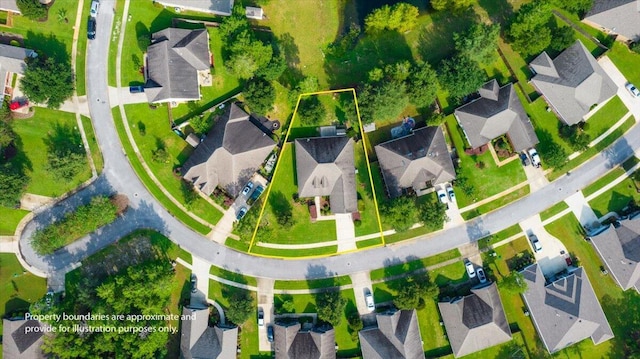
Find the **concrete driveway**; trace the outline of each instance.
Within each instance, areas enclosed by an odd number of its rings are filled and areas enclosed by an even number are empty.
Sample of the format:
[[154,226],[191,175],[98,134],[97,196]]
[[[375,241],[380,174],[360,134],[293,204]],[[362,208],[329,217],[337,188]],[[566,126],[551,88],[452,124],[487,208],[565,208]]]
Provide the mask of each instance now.
[[565,257],[559,253],[568,253],[566,248],[560,240],[546,231],[538,214],[537,214],[519,223],[520,226],[527,235],[535,234],[541,243],[542,249],[537,252],[534,251],[529,240],[529,244],[541,270],[545,276],[551,276],[567,268]]
[[[630,111],[633,113],[637,120],[639,119],[640,111],[640,99],[634,97],[626,90],[625,86],[628,81],[607,56],[603,56],[598,61],[598,62],[604,70],[618,87],[617,94]],[[640,86],[640,84],[635,84],[636,86]]]
[[355,228],[353,220],[351,214],[344,214],[340,213],[335,215],[335,220],[336,230],[338,245],[337,251],[338,253],[357,249],[355,237]]
[[526,175],[530,188],[530,193],[533,193],[546,186],[550,183],[549,182],[544,173],[543,167],[536,167],[532,165],[527,165],[529,166],[524,166],[524,171]]
[[368,309],[366,305],[365,298],[365,294],[368,290],[373,294],[373,287],[370,278],[369,272],[359,272],[350,275],[352,282],[356,304],[358,311],[359,315],[366,315],[371,313]]
[[264,315],[264,326],[258,326],[259,344],[259,351],[271,351],[271,344],[268,340],[267,335],[267,327],[273,324],[274,318],[274,295],[273,291],[275,280],[266,278],[257,278],[258,292],[257,291],[258,301],[258,308],[262,308]]
[[458,205],[456,201],[448,201],[448,208],[445,212],[448,219],[444,224],[444,230],[464,224],[465,221],[461,215]]

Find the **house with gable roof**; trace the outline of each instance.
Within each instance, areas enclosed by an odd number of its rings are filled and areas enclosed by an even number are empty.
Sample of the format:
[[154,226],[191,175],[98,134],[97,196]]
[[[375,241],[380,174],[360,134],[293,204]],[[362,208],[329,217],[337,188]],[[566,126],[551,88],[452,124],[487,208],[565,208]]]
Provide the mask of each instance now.
[[397,311],[391,311],[376,314],[377,326],[363,329],[359,332],[359,336],[363,359],[385,359],[389,358],[400,359],[425,359],[416,310],[399,310]]
[[331,326],[314,327],[309,324],[302,325],[299,323],[291,323],[289,324],[277,323],[274,325],[275,359],[336,359],[335,334],[334,330]]
[[585,15],[583,22],[593,27],[608,33],[617,34],[616,39],[622,41],[636,41],[640,40],[640,0],[594,0],[591,8]]

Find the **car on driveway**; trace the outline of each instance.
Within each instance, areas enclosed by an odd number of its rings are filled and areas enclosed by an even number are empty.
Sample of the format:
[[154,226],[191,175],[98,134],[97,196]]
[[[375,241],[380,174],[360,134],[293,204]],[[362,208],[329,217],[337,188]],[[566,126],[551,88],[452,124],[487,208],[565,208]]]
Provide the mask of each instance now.
[[274,330],[272,325],[269,325],[267,328],[267,338],[269,342],[273,342],[274,340]]
[[520,155],[520,158],[523,166],[527,166],[530,165],[530,161],[528,155],[524,152],[523,151]]
[[450,186],[449,186],[446,188],[450,201],[455,203],[456,201],[456,199],[454,191],[452,187]]
[[264,187],[260,185],[256,187],[256,188],[252,193],[250,197],[246,201],[248,205],[253,205],[253,204],[260,196],[263,192],[264,191]]
[[542,246],[539,240],[535,234],[531,234],[529,237],[530,240],[532,245],[535,252],[538,252],[542,250]]
[[465,267],[467,271],[469,278],[473,278],[476,276],[476,272],[474,266],[470,261],[466,260],[465,263]]
[[635,97],[640,97],[640,90],[637,89],[634,84],[629,83],[624,87]]
[[190,279],[191,287],[191,292],[193,293],[197,292],[197,278],[195,274],[191,274],[191,281]]
[[366,294],[365,295],[365,302],[367,306],[367,309],[371,312],[375,310],[375,305],[372,293],[371,292],[367,290]]
[[476,271],[478,278],[480,282],[481,283],[485,283],[487,282],[487,278],[482,267],[481,267],[476,270]]
[[132,85],[134,86],[129,86],[129,89],[130,93],[143,93],[144,91],[144,86],[138,85]]
[[447,202],[447,195],[445,190],[441,188],[437,190],[436,193],[438,197],[441,202],[446,204]]
[[531,159],[531,163],[536,167],[540,167],[541,164],[539,156],[535,148],[532,148],[528,150],[528,153]]
[[258,308],[258,325],[260,326],[264,326],[264,312],[262,308]]
[[250,192],[254,185],[253,182],[248,182],[246,186],[244,187],[242,191],[242,195],[245,196]]
[[237,221],[239,221],[245,216],[247,212],[247,208],[246,207],[242,207],[238,212],[236,217]]

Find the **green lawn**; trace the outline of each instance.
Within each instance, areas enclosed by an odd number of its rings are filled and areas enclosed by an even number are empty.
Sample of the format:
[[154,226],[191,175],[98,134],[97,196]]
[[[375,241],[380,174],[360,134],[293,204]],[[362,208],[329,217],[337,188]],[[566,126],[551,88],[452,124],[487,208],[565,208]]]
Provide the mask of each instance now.
[[0,217],[2,217],[2,221],[0,221],[0,235],[5,235],[9,236],[14,235],[16,228],[19,222],[30,212],[26,210],[9,208],[0,206]]
[[[380,233],[381,229],[381,225],[379,221],[378,214],[374,201],[374,194],[372,190],[369,170],[365,156],[363,141],[359,141],[355,146],[355,163],[358,172],[356,176],[356,183],[358,194],[358,205],[360,212],[361,225],[355,227],[355,235],[359,236],[376,233]],[[378,201],[385,195],[384,192],[376,192],[375,196]]]
[[626,171],[620,167],[616,167],[600,178],[586,187],[582,191],[583,195],[586,197],[596,192],[600,189],[606,185],[610,183],[619,177],[625,174]]
[[315,248],[305,249],[279,249],[263,247],[254,245],[251,250],[252,254],[268,256],[269,257],[298,258],[308,257],[325,256],[332,255],[337,253],[337,245],[332,245]]
[[461,259],[460,261],[435,269],[429,272],[431,280],[437,285],[441,287],[445,286],[449,284],[453,284],[453,285],[462,283],[468,280],[468,276],[463,262]]
[[455,258],[459,258],[461,254],[457,248],[429,257],[398,264],[392,264],[386,267],[373,270],[370,273],[371,280],[374,281],[405,273],[409,273],[419,269],[435,265]]
[[[2,289],[0,291],[0,316],[3,317],[11,312],[29,309],[29,305],[42,298],[46,292],[46,279],[34,276],[23,268],[14,254],[6,253],[0,253],[0,285]],[[2,328],[2,324],[0,324],[0,329]]]
[[592,140],[603,134],[625,115],[629,110],[624,104],[620,98],[616,95],[586,121],[589,125],[588,128],[585,132],[590,135]]
[[[473,187],[474,191],[471,195],[467,195],[456,186],[454,189],[459,207],[462,208],[468,205],[501,192],[513,186],[526,180],[526,176],[519,161],[513,161],[501,167],[496,165],[491,155],[488,151],[481,155],[477,155],[471,156],[464,153],[465,145],[465,141],[462,131],[457,124],[454,115],[449,115],[446,120],[447,130],[458,152],[461,161],[459,171]],[[478,168],[478,163],[484,163],[484,168]]]
[[246,284],[250,286],[257,286],[257,282],[256,278],[248,276],[222,268],[212,265],[211,264],[210,270],[210,274],[215,275],[219,277],[239,283]]
[[619,212],[628,205],[631,200],[638,202],[640,200],[640,196],[632,178],[627,178],[604,193],[590,201],[589,204],[599,218],[600,217],[610,212]]
[[[27,192],[45,196],[56,197],[76,187],[91,177],[90,167],[87,162],[84,169],[69,181],[60,181],[47,171],[47,155],[48,151],[46,141],[48,135],[56,135],[56,126],[78,128],[74,114],[42,108],[36,108],[34,117],[28,119],[12,121],[11,125],[17,136],[16,144],[18,149],[18,155],[12,159],[13,162],[24,166],[31,179],[27,187]],[[74,129],[73,136],[77,136],[76,140],[80,141],[80,132]]]
[[523,197],[530,193],[530,189],[529,185],[527,185],[515,191],[513,191],[497,199],[468,211],[461,214],[465,220],[469,220],[476,217],[502,207]]
[[[125,107],[131,131],[142,156],[154,175],[168,192],[188,209],[201,218],[214,225],[222,218],[222,213],[205,200],[198,196],[189,204],[186,199],[181,180],[173,172],[174,168],[180,167],[188,158],[194,149],[171,130],[166,106],[158,106],[155,110],[151,110],[147,104],[136,104]],[[169,155],[168,163],[159,163],[153,160],[153,152],[163,145]]]
[[506,239],[518,234],[522,234],[522,230],[518,223],[503,230],[481,239],[477,242],[480,249],[484,249],[491,245],[494,245],[499,242]]
[[112,114],[116,128],[126,154],[132,167],[140,179],[152,194],[168,211],[185,224],[201,234],[205,235],[210,232],[210,228],[190,217],[165,196],[163,192],[158,187],[151,179],[139,160],[126,134],[120,112],[118,107],[112,109]]
[[[527,113],[531,119],[538,138],[540,142],[539,146],[543,147],[544,146],[551,142],[557,143],[568,155],[574,152],[568,143],[559,136],[559,130],[561,123],[553,111],[547,111],[548,105],[542,97],[540,97],[530,104],[526,104],[526,101],[523,101],[524,107]],[[542,157],[543,166],[545,166],[544,157]]]
[[[501,37],[499,40],[499,48],[514,71],[518,82],[524,89],[531,99],[539,97],[532,85],[528,82],[532,75],[531,71],[528,66],[528,63],[523,59],[521,55],[513,50],[510,44],[506,43]],[[527,103],[527,101],[523,101],[523,105]]]
[[640,63],[640,54],[630,51],[627,46],[619,42],[615,42],[607,55],[627,79],[629,81],[635,84],[640,84],[640,73],[638,70],[638,63]]
[[92,124],[91,119],[81,115],[81,119],[86,137],[88,142],[91,153],[92,158],[98,174],[101,173],[104,166],[103,158],[100,150]]
[[540,213],[541,220],[543,221],[554,216],[555,215],[569,208],[569,206],[563,201],[559,202],[545,210],[541,212]]
[[330,278],[311,280],[288,281],[286,280],[276,280],[274,285],[274,289],[290,290],[307,289],[313,289],[331,287],[339,286],[343,286],[351,284],[351,278],[347,275],[341,276]]

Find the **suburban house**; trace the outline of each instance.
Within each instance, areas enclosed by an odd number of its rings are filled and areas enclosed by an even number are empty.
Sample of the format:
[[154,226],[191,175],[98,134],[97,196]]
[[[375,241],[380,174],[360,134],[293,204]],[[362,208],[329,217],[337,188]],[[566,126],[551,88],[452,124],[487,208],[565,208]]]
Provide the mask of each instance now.
[[595,345],[599,344],[614,337],[614,335],[585,271],[581,266],[569,274],[548,284],[538,265],[534,264],[521,271],[528,286],[527,290],[523,295],[525,303],[528,308],[534,324],[545,346],[551,354],[590,337]]
[[519,152],[534,146],[539,142],[531,123],[515,91],[514,86],[510,83],[501,88],[495,79],[484,84],[478,91],[480,97],[458,108],[454,112],[455,118],[462,129],[471,147],[476,148],[483,146],[498,137],[506,134],[515,152]]
[[546,52],[542,53],[532,61],[529,65],[535,75],[531,80],[532,84],[545,99],[564,124],[573,125],[583,121],[584,116],[591,111],[593,107],[606,101],[617,93],[617,88],[615,84],[604,71],[593,56],[579,39],[575,44],[565,50],[552,60]]
[[41,322],[34,320],[27,320],[21,319],[17,320],[3,319],[2,354],[2,358],[23,359],[39,359],[45,357],[40,348],[44,340],[44,333],[41,331],[34,331],[33,328],[38,328],[44,326]]
[[455,169],[445,141],[443,133],[440,127],[425,127],[413,131],[409,135],[388,141],[375,146],[375,150],[389,197],[394,198],[406,193],[413,192],[419,195],[424,194],[424,189],[455,180]]
[[203,12],[217,15],[230,16],[232,11],[234,0],[155,0],[153,1],[167,7],[189,10],[199,12]]
[[357,212],[357,194],[355,176],[354,141],[346,136],[325,137],[295,139],[295,152],[298,194],[300,198],[322,196],[329,196],[331,211],[335,213],[352,213]]
[[151,43],[147,49],[146,62],[146,74],[145,93],[149,103],[182,102],[200,100],[200,85],[210,86],[212,82],[210,71],[212,62],[209,47],[209,37],[206,29],[200,29],[190,30],[174,28],[168,28],[152,34]]
[[363,359],[399,358],[408,359],[425,359],[416,310],[401,310],[376,314],[377,327],[365,328],[359,332],[360,343]]
[[640,293],[640,216],[636,216],[629,219],[623,220],[616,224],[611,224],[607,230],[597,235],[591,237],[591,242],[601,258],[620,287],[624,290],[634,288]]
[[217,325],[213,327],[208,326],[209,318],[209,308],[197,309],[192,309],[184,306],[182,313],[181,327],[180,358],[183,359],[207,358],[214,359],[235,359],[237,355],[238,327],[226,327]]
[[313,327],[309,324],[305,324],[304,328],[300,323],[283,324],[279,323],[274,324],[275,359],[336,359],[335,334],[334,330],[331,326],[319,327]]
[[13,74],[23,75],[27,67],[25,60],[30,57],[35,57],[37,56],[36,52],[32,50],[14,46],[0,44],[0,84],[2,85],[3,95],[10,95],[12,86]]
[[0,2],[0,11],[12,12],[13,13],[17,14],[21,14],[21,12],[18,7],[17,4],[16,0],[3,0],[1,1]]
[[586,13],[583,22],[595,28],[609,33],[618,35],[616,39],[627,42],[640,40],[640,0],[594,0],[592,8]]
[[449,302],[440,302],[438,305],[445,327],[455,357],[460,357],[512,340],[511,333],[497,288],[496,283],[484,287],[472,289],[470,295],[461,298],[459,297]]
[[208,196],[212,194],[216,187],[220,187],[230,195],[234,197],[238,195],[245,184],[253,175],[273,149],[277,143],[271,138],[271,132],[258,120],[249,115],[234,103],[227,107],[225,114],[218,119],[206,138],[200,144],[182,167],[183,179],[193,183],[196,188]]

